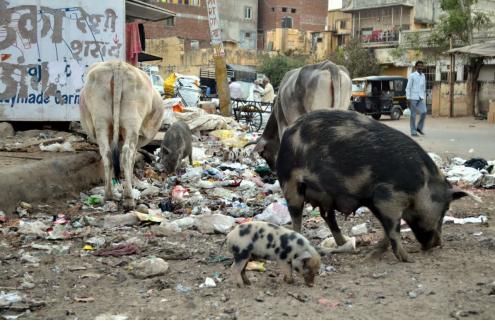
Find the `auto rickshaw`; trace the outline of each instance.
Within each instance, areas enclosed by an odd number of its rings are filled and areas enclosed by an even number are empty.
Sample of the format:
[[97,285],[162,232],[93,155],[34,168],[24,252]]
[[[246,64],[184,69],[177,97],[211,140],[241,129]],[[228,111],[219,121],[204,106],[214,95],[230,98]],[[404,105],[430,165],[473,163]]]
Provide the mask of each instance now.
[[407,103],[405,91],[407,84],[407,78],[398,76],[370,76],[366,77],[356,78],[352,80],[352,93],[351,102],[349,109],[371,116],[376,120],[380,119],[382,115],[390,115],[392,120],[399,120],[403,112],[407,107]]

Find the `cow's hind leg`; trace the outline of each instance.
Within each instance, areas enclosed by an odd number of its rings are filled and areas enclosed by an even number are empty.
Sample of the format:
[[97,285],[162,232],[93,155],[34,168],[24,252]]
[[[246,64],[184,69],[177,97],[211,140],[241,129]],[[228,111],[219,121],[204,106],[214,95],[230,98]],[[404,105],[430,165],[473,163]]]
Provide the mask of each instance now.
[[113,200],[112,183],[113,164],[112,161],[112,154],[110,146],[109,137],[107,133],[99,131],[96,138],[103,164],[104,168],[105,182],[105,200]]
[[132,185],[133,171],[138,142],[138,132],[130,129],[126,129],[125,136],[121,152],[121,163],[124,171],[125,183],[124,181],[123,201],[123,205],[125,209],[133,209],[135,206],[135,201],[132,194]]

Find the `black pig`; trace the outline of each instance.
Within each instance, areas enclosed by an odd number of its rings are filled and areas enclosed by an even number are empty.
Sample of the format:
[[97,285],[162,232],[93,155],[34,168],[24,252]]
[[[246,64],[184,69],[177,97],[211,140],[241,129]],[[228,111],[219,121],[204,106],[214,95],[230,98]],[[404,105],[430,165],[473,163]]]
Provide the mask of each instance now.
[[379,122],[354,112],[333,110],[312,112],[299,118],[294,124],[284,132],[277,160],[277,171],[283,192],[287,200],[294,230],[301,231],[302,211],[305,202],[318,206],[338,245],[346,243],[335,220],[335,209],[349,215],[362,205],[368,207],[381,223],[384,229],[384,239],[379,243],[376,255],[385,251],[390,244],[397,259],[406,262],[412,261],[401,246],[400,229],[401,217],[406,221],[424,250],[441,245],[441,231],[443,218],[451,202],[469,194],[463,191],[453,189],[450,183],[445,179],[429,156],[416,142],[406,135]]

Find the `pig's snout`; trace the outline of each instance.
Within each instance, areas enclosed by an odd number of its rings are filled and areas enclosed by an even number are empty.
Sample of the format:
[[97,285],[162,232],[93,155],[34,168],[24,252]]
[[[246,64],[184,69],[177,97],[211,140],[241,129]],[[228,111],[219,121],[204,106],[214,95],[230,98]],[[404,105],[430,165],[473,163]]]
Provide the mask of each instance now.
[[311,273],[308,273],[304,275],[305,284],[309,287],[313,287],[315,282],[315,275]]

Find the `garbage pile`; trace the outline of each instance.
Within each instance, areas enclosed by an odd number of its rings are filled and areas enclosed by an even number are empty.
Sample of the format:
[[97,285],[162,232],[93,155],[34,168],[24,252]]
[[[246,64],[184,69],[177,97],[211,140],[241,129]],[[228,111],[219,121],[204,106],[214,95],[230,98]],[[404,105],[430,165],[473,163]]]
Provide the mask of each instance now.
[[429,153],[430,157],[434,160],[435,164],[439,167],[450,182],[463,187],[470,187],[490,189],[495,188],[495,160],[489,161],[482,158],[472,158],[468,160],[465,160],[459,157],[455,157],[445,162],[440,156],[433,153]]

